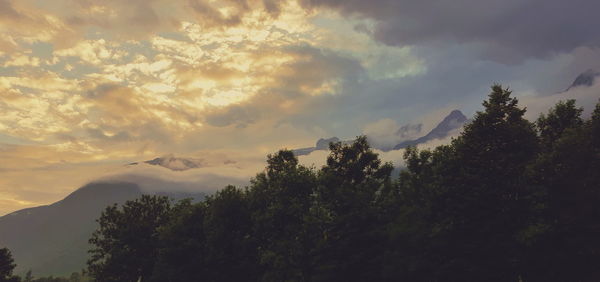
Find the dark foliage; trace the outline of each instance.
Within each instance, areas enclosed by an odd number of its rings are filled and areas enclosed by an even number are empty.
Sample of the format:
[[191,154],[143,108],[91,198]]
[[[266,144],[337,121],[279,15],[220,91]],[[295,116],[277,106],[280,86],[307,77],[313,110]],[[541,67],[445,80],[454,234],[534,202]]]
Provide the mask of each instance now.
[[20,281],[19,277],[13,276],[13,271],[16,266],[12,257],[10,250],[6,248],[0,248],[0,281],[2,282],[6,281],[7,282],[16,282]]
[[101,281],[130,281],[147,280],[154,270],[155,260],[158,255],[159,239],[159,228],[169,222],[170,208],[170,201],[165,197],[144,195],[139,199],[128,201],[121,207],[115,205],[107,207],[98,220],[100,228],[94,232],[89,242],[95,247],[90,250],[91,257],[88,263],[90,275]]

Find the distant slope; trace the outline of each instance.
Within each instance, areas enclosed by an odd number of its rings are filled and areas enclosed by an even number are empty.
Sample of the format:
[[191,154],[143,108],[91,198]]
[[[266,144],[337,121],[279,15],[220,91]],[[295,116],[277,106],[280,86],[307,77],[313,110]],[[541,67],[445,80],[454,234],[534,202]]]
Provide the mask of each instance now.
[[[126,182],[104,182],[85,185],[69,195],[64,199],[51,205],[25,209],[0,217],[0,246],[5,246],[10,249],[17,264],[16,274],[22,274],[30,269],[35,276],[60,275],[68,275],[85,267],[89,246],[87,241],[97,226],[96,220],[106,206],[116,203],[120,204],[124,202],[141,196],[142,191],[137,184]],[[192,197],[201,198],[202,194],[176,193],[159,193],[173,198]]]

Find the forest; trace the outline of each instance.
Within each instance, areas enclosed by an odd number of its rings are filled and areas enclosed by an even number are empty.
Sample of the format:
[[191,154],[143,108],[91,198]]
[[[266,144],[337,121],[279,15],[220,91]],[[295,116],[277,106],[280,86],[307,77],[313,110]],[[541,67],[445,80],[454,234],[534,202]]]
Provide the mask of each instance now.
[[0,281],[345,281],[600,281],[600,102],[586,116],[573,100],[561,101],[533,122],[524,118],[526,108],[521,108],[509,89],[494,84],[482,108],[451,143],[431,149],[408,148],[404,154],[404,164],[399,175],[392,175],[394,168],[391,163],[384,163],[370,147],[366,136],[360,136],[351,144],[331,143],[326,165],[320,168],[303,166],[290,150],[283,150],[268,156],[265,169],[254,177],[247,187],[227,186],[199,203],[186,200],[175,202],[163,196],[147,195],[121,205],[108,206],[99,217],[98,228],[90,239],[88,270],[72,279],[59,277],[54,280],[26,279],[12,275],[14,264],[7,249],[0,251]]

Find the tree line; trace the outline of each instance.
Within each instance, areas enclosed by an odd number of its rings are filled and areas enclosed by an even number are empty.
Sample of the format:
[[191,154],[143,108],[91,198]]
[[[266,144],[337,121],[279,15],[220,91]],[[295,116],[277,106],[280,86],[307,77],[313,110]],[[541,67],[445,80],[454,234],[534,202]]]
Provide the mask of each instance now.
[[291,151],[283,150],[268,156],[266,169],[254,177],[247,188],[228,186],[198,203],[186,200],[175,203],[164,197],[147,195],[119,206],[108,206],[98,219],[99,227],[92,236],[88,273],[98,281],[599,281],[600,274],[600,102],[586,119],[573,100],[560,102],[532,123],[524,118],[525,111],[507,89],[494,85],[482,109],[450,144],[422,150],[412,147],[404,152],[405,167],[397,178],[392,177],[393,164],[382,162],[370,147],[365,136],[358,137],[352,144],[332,143],[326,165],[320,168],[302,166]]

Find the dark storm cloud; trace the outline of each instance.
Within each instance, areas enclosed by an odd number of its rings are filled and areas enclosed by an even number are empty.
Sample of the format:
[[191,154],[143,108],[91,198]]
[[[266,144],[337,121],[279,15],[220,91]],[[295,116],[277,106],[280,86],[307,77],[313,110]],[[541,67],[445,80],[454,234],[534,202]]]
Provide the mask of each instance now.
[[390,45],[410,45],[460,43],[474,43],[480,45],[479,55],[485,58],[506,63],[516,63],[530,57],[543,57],[557,53],[570,51],[579,46],[600,46],[600,18],[596,15],[600,8],[600,1],[590,0],[506,0],[502,1],[492,0],[423,1],[419,0],[302,0],[304,7],[327,7],[340,11],[345,14],[371,18],[376,22],[372,35],[375,39]]

